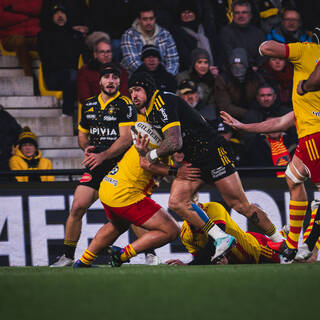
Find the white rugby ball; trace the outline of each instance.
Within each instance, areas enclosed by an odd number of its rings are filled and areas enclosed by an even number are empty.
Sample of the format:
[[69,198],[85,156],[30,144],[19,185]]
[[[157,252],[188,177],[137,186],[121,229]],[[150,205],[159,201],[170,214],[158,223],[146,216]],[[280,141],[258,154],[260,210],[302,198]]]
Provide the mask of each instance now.
[[157,130],[152,127],[152,125],[146,122],[136,122],[134,126],[131,127],[131,133],[134,141],[135,141],[138,133],[139,133],[143,136],[147,135],[149,139],[149,143],[148,147],[151,149],[155,149],[159,147],[162,141],[162,137],[161,136],[157,131]]

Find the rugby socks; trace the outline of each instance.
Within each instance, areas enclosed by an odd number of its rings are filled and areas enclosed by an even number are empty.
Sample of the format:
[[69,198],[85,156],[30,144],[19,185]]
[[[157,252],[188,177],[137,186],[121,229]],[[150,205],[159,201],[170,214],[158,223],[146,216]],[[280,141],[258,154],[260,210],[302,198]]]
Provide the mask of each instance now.
[[127,261],[132,257],[136,256],[137,254],[131,245],[132,244],[128,244],[123,250],[124,250],[122,254],[120,255],[120,259],[122,262],[126,262]]
[[77,241],[64,240],[64,253],[67,258],[74,259],[75,252],[77,244]]
[[290,200],[289,204],[290,224],[290,229],[286,242],[288,248],[293,249],[297,249],[301,230],[303,226],[304,219],[307,209],[308,205],[308,201],[296,201]]
[[304,234],[303,238],[303,242],[308,245],[309,250],[312,251],[317,242],[319,242],[320,230],[320,206],[317,206],[312,212],[309,224]]
[[86,265],[90,266],[93,262],[97,257],[98,256],[88,250],[87,248],[80,259],[80,261]]
[[272,227],[264,233],[274,242],[280,242],[284,240],[284,238],[281,233],[281,232],[277,230],[277,229],[273,224]]

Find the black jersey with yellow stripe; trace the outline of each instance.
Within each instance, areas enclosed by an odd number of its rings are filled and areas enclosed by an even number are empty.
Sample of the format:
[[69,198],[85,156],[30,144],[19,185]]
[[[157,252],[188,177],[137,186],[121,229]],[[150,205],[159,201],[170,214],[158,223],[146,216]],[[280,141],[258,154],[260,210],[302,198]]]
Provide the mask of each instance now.
[[164,132],[171,127],[176,126],[180,126],[183,140],[183,147],[181,151],[185,154],[185,160],[192,162],[199,162],[209,151],[210,146],[217,137],[217,133],[200,114],[200,113],[188,105],[183,99],[172,93],[156,90],[152,97],[149,105],[146,111],[147,120],[159,131]]
[[119,138],[119,127],[124,126],[133,125],[137,120],[137,112],[131,101],[128,97],[120,95],[119,91],[112,98],[105,102],[102,100],[101,93],[97,96],[88,99],[84,104],[82,108],[81,119],[78,128],[81,131],[88,134],[89,138],[89,144],[98,147],[100,151],[109,148],[113,143],[113,142]]

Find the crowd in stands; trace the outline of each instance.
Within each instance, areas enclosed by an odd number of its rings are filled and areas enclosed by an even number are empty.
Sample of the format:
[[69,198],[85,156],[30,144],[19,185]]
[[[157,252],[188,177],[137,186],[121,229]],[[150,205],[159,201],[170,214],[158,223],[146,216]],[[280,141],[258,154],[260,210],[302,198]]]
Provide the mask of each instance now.
[[[285,165],[289,161],[296,142],[296,133],[292,130],[271,135],[240,135],[221,123],[218,112],[222,110],[247,123],[260,121],[282,115],[292,110],[291,96],[293,72],[292,66],[285,60],[271,58],[267,59],[259,55],[258,47],[264,41],[271,39],[284,43],[311,41],[310,32],[317,24],[320,13],[320,1],[314,0],[305,1],[291,0],[264,1],[260,0],[145,0],[28,0],[0,0],[0,41],[5,50],[15,52],[26,76],[33,76],[30,52],[37,51],[42,64],[45,83],[49,90],[59,90],[63,92],[63,116],[74,116],[79,102],[83,103],[86,99],[99,93],[99,70],[104,63],[115,62],[121,69],[121,94],[129,96],[127,88],[128,78],[136,72],[145,71],[153,76],[159,89],[176,93],[197,110],[231,143],[234,150],[237,165],[252,165],[256,166]],[[11,146],[17,143],[21,128],[13,122],[7,130],[15,130],[11,141],[0,151],[7,154],[5,158],[1,155],[1,162],[8,163]],[[14,157],[24,158],[20,140],[20,144]],[[35,138],[35,151],[42,157]],[[85,61],[79,70],[79,60]],[[276,153],[280,147],[282,153]],[[7,168],[6,163],[0,168]],[[10,165],[14,162],[11,158]]]

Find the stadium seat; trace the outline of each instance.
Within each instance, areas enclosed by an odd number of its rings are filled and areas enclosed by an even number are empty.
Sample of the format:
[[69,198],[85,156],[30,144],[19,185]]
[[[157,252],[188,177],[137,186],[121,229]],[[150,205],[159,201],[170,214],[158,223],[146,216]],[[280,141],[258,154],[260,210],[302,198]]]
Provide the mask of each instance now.
[[[5,56],[16,56],[16,53],[13,51],[9,51],[5,50],[3,46],[1,40],[0,43],[0,50],[2,55]],[[30,56],[31,54],[32,59],[39,59],[39,56],[37,51],[30,51]]]

